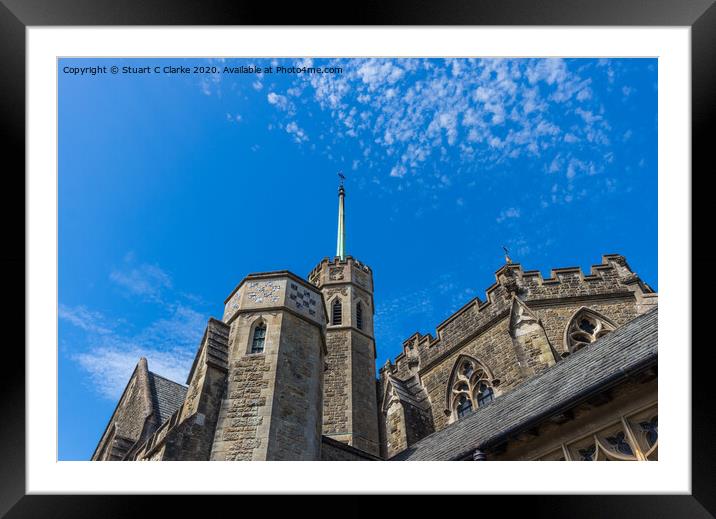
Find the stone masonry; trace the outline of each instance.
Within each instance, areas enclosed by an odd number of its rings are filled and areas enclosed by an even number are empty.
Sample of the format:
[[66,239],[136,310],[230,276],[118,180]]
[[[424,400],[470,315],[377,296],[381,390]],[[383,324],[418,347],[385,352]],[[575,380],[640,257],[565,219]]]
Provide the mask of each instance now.
[[[622,255],[607,255],[586,274],[578,268],[555,268],[548,278],[509,262],[499,269],[484,301],[474,298],[438,326],[435,335],[416,333],[404,340],[402,353],[375,373],[373,276],[371,269],[351,256],[322,259],[305,280],[285,270],[247,275],[225,300],[223,318],[209,320],[184,386],[149,371],[146,358],[139,361],[93,454],[92,460],[316,460],[355,461],[420,458],[427,445],[436,446],[450,429],[464,435],[463,418],[496,400],[511,403],[535,381],[549,379],[586,359],[602,362],[594,352],[584,357],[579,350],[606,335],[629,347],[629,327],[644,340],[651,338],[647,326],[654,326],[658,295],[633,272]],[[505,444],[490,446],[491,459],[576,459],[584,446],[602,445],[601,459],[627,459],[617,451],[609,451],[608,442],[623,429],[630,435],[638,459],[657,459],[657,450],[637,428],[656,422],[656,370],[653,365],[643,372],[626,373],[619,387],[610,387],[507,439]],[[456,457],[465,456],[473,445],[456,446]],[[634,355],[643,353],[649,345],[643,342]]]
[[[330,317],[326,334],[328,352],[326,362],[323,420],[323,434],[336,440],[341,441],[375,455],[380,452],[375,381],[375,344],[373,326],[374,309],[372,272],[368,266],[347,255],[345,260],[324,258],[309,275],[308,280],[322,291]],[[341,310],[340,324],[333,321],[332,310],[335,304],[340,304]],[[358,305],[361,305],[361,323],[358,322]]]
[[[488,289],[485,303],[475,298],[437,327],[437,337],[416,333],[404,342],[403,353],[380,370],[380,385],[383,390],[390,381],[404,381],[416,376],[420,379],[419,390],[427,393],[434,431],[442,430],[456,419],[450,408],[450,379],[460,359],[466,357],[477,360],[490,374],[494,381],[493,387],[495,398],[512,390],[528,378],[545,370],[569,353],[565,339],[565,329],[578,311],[583,308],[589,308],[618,326],[626,323],[657,305],[657,295],[633,273],[621,255],[605,255],[601,264],[593,267],[589,275],[576,268],[554,269],[550,278],[544,280],[538,271],[523,271],[519,264],[507,264],[496,272],[496,283]],[[410,407],[408,398],[402,395],[389,408],[383,405],[382,421],[387,424],[384,451],[388,456],[405,449],[419,437],[418,433],[410,443],[407,432],[399,429],[406,420],[401,418]],[[419,397],[418,391],[414,389],[412,397]],[[423,428],[424,433],[433,431]]]

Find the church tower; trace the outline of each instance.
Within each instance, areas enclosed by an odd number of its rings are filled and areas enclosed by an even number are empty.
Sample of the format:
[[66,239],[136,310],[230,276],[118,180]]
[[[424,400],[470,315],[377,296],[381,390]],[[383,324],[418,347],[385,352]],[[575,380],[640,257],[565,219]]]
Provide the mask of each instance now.
[[223,321],[228,349],[224,356],[227,373],[209,460],[233,461],[246,460],[320,460],[323,398],[323,373],[325,362],[325,310],[320,294],[316,288],[288,271],[249,274],[226,299]]
[[338,192],[339,203],[337,247],[335,259],[324,258],[309,275],[309,282],[321,290],[328,312],[326,369],[324,376],[323,422],[323,435],[348,444],[372,454],[379,455],[379,447],[375,363],[373,280],[372,272],[369,267],[346,253],[345,210],[345,189],[342,180]]

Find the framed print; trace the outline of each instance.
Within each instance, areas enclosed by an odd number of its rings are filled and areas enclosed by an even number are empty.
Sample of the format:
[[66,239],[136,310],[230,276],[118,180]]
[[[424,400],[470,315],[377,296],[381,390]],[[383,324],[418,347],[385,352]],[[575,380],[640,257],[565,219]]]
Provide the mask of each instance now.
[[[106,494],[455,494],[460,499],[498,494],[547,494],[519,499],[532,514],[606,516],[629,510],[644,515],[709,517],[713,512],[713,419],[704,349],[691,346],[691,169],[705,167],[705,128],[712,118],[715,10],[710,2],[666,2],[651,10],[634,3],[550,2],[538,5],[516,0],[497,5],[381,3],[341,21],[329,10],[264,12],[254,6],[116,6],[70,2],[3,2],[2,19],[5,145],[26,175],[9,175],[25,193],[25,237],[12,225],[6,272],[25,272],[25,350],[10,347],[4,395],[2,512],[8,516],[97,515],[111,503],[135,514],[144,508],[140,498]],[[7,205],[7,222],[23,210]],[[632,461],[590,464],[568,461]]]

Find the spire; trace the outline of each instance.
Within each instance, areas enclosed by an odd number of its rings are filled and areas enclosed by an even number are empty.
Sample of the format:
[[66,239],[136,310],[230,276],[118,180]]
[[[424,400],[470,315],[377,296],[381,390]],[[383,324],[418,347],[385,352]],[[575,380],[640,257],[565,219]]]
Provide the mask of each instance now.
[[345,192],[344,185],[345,176],[339,172],[340,182],[338,193],[339,198],[338,219],[337,245],[336,256],[342,260],[345,260],[345,219],[344,204]]

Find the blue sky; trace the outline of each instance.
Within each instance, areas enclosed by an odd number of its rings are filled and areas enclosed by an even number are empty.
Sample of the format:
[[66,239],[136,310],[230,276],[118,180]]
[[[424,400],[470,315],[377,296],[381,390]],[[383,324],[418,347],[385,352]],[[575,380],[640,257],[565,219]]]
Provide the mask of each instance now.
[[[374,269],[378,366],[401,351],[401,341],[417,330],[426,333],[475,296],[483,298],[503,260],[502,244],[509,248],[514,261],[547,275],[552,267],[580,266],[586,270],[606,253],[622,253],[644,281],[657,288],[657,60],[653,59],[515,59],[173,60],[67,59],[59,61],[59,459],[88,459],[139,356],[147,356],[150,370],[184,383],[208,316],[221,317],[223,300],[247,273],[285,268],[305,277],[320,259],[335,253],[338,170],[346,173],[347,251]],[[66,66],[217,66],[216,74],[73,75],[62,72]],[[276,66],[339,67],[340,74],[276,73]],[[223,66],[274,67],[262,74],[222,74]]]

